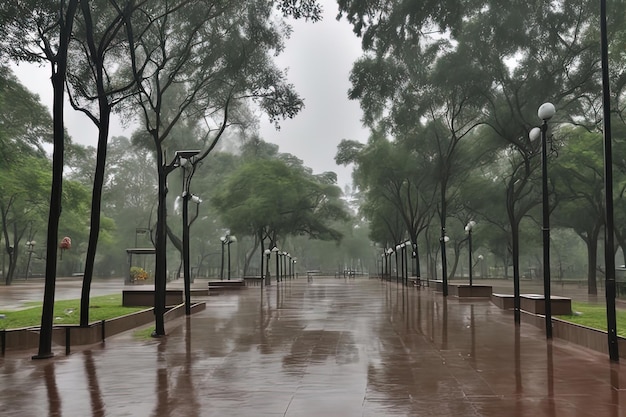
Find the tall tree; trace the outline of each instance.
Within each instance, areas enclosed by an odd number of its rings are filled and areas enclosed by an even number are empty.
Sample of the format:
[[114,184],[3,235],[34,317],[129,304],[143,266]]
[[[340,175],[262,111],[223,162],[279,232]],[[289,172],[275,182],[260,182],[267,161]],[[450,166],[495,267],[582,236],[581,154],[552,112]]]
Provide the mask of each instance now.
[[46,61],[50,64],[53,93],[53,139],[54,149],[53,153],[52,182],[47,233],[46,273],[39,348],[38,354],[34,358],[44,358],[52,356],[52,336],[53,312],[56,278],[58,232],[61,207],[65,136],[64,127],[64,104],[69,44],[79,0],[62,0],[58,3],[42,3],[37,1],[29,0],[22,2],[4,2],[0,7],[0,17],[3,28],[0,46],[0,54],[7,54],[14,59],[39,62]]
[[[273,53],[282,49],[282,43],[288,34],[287,26],[274,19],[275,6],[287,4],[255,0],[223,3],[211,0],[182,1],[171,3],[150,3],[140,8],[141,13],[135,13],[125,21],[129,43],[131,70],[138,87],[137,103],[140,107],[143,128],[149,133],[156,159],[159,196],[157,211],[155,294],[156,336],[165,334],[163,316],[165,309],[166,261],[165,257],[166,237],[166,178],[177,165],[167,160],[167,152],[173,153],[172,142],[167,140],[178,121],[188,118],[206,126],[200,154],[191,161],[194,166],[211,152],[226,129],[232,123],[242,121],[247,103],[252,98],[274,123],[281,119],[294,117],[304,104],[285,80],[285,74],[275,66],[271,57]],[[295,16],[295,9],[288,7],[286,11]],[[309,6],[315,2],[297,2]],[[304,11],[304,18],[310,14]]]

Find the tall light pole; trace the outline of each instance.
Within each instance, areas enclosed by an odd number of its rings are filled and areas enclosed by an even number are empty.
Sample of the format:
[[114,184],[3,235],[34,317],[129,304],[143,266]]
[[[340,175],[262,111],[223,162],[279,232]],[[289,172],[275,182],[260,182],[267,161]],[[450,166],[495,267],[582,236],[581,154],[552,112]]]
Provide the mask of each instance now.
[[26,270],[25,280],[27,280],[29,276],[30,265],[33,252],[33,247],[34,247],[36,243],[34,240],[31,240],[26,242],[26,246],[28,247],[28,258]]
[[277,284],[280,280],[279,277],[279,261],[278,256],[280,251],[277,246],[273,246],[275,247],[270,250],[275,254],[275,261],[276,267],[275,272],[276,276],[276,280]]
[[412,248],[411,242],[412,241],[408,240],[404,242],[405,248],[405,272],[405,285],[408,285],[409,278],[409,272],[408,268],[409,260],[408,252],[409,248]]
[[399,282],[399,272],[398,257],[398,253],[399,253],[401,248],[399,244],[395,246],[395,257],[396,275],[396,284],[400,283]]
[[442,293],[444,297],[448,297],[448,287],[447,266],[446,248],[446,244],[449,240],[449,237],[445,233],[445,227],[442,226],[441,230],[440,243],[441,252],[442,272]]
[[470,220],[465,227],[465,230],[468,234],[469,259],[469,282],[470,288],[473,284],[473,270],[472,266],[473,262],[472,255],[472,232],[473,228],[476,224],[476,222],[472,220]]
[[610,99],[610,94],[608,50],[607,19],[606,0],[600,0],[601,63],[602,71],[603,101],[603,124],[605,200],[605,286],[608,342],[609,357],[612,362],[619,362],[619,355],[615,303],[616,292],[615,271],[614,232],[613,193],[613,178],[612,145]]
[[[176,153],[179,167],[183,168],[182,179],[182,197],[183,205],[182,209],[183,235],[183,248],[182,252],[183,258],[183,271],[185,303],[185,311],[186,315],[191,315],[190,302],[190,285],[191,281],[190,268],[190,225],[188,213],[188,204],[191,199],[199,206],[201,200],[196,196],[192,196],[189,189],[191,180],[195,171],[194,158],[200,151],[180,151]],[[186,152],[184,156],[179,152]]]
[[232,243],[237,241],[236,236],[229,235],[228,234],[226,243],[227,247],[228,265],[228,280],[230,280],[231,276],[231,251],[230,246]]
[[550,233],[549,210],[547,160],[547,139],[548,122],[554,115],[556,110],[553,104],[549,103],[543,103],[538,110],[538,116],[542,120],[542,124],[540,128],[533,128],[530,132],[530,138],[534,141],[541,137],[541,154],[542,158],[541,162],[542,170],[542,211],[543,225],[542,229],[543,233],[543,269],[544,291],[546,338],[552,339],[551,297],[550,274]]
[[265,284],[266,286],[271,285],[271,278],[269,264],[272,251],[269,249],[264,249],[264,254],[266,258],[266,265]]

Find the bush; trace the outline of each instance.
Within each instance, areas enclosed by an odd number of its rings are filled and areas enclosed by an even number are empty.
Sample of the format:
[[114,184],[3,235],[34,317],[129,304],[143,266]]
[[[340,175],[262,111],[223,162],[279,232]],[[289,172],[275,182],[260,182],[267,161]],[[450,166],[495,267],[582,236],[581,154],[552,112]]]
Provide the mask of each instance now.
[[148,273],[142,268],[140,267],[134,266],[130,268],[130,276],[132,281],[142,280],[141,281],[148,279]]

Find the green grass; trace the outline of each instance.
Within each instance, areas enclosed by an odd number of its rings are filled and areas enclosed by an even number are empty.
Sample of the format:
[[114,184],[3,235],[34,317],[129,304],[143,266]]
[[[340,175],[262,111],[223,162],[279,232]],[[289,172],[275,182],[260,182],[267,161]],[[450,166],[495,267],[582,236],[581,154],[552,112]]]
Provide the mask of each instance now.
[[[606,307],[603,305],[595,305],[577,302],[572,302],[572,311],[576,314],[565,316],[558,316],[560,319],[585,326],[605,331],[607,330]],[[619,336],[626,337],[626,310],[616,309],[617,323],[617,332]]]
[[135,339],[144,340],[152,340],[152,334],[156,328],[152,327],[147,327],[147,328],[139,330],[137,330],[133,332],[133,336]]
[[[90,322],[104,320],[121,316],[143,310],[147,307],[122,307],[122,294],[111,294],[102,296],[92,297],[90,303],[90,311],[89,318]],[[41,322],[42,308],[42,302],[33,302],[26,305],[34,305],[34,307],[13,311],[0,311],[6,317],[0,320],[0,329],[9,329],[34,326],[39,326]],[[80,320],[80,299],[72,300],[59,300],[55,302],[54,309],[54,324],[79,324]]]

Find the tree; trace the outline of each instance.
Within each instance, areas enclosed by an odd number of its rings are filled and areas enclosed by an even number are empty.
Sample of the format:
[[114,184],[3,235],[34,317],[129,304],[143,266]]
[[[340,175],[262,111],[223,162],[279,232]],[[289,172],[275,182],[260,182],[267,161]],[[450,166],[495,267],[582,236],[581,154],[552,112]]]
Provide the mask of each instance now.
[[[198,141],[202,152],[190,162],[195,166],[211,152],[230,123],[245,123],[246,105],[253,99],[275,124],[281,119],[294,117],[304,104],[284,78],[284,73],[274,66],[271,55],[280,49],[289,29],[272,18],[274,7],[278,4],[288,6],[287,2],[276,3],[258,0],[251,0],[242,4],[233,2],[225,3],[208,0],[190,0],[177,3],[150,3],[141,8],[141,12],[128,16],[125,23],[128,37],[131,68],[138,90],[137,100],[142,118],[142,124],[151,139],[157,166],[158,190],[156,245],[155,298],[156,335],[164,335],[163,316],[165,309],[166,263],[165,255],[166,239],[166,178],[178,164],[168,162],[166,155],[172,144],[167,139],[179,121],[187,118],[204,127],[205,135]],[[310,7],[316,2],[302,1],[292,4],[284,11],[296,17],[298,5]],[[303,10],[303,17],[315,16],[315,8]]]
[[255,236],[255,247],[266,239],[270,241],[269,247],[278,245],[279,240],[284,240],[290,235],[305,235],[315,239],[328,240],[341,240],[342,234],[328,224],[336,220],[347,220],[348,214],[339,197],[342,191],[335,185],[335,179],[333,174],[312,175],[299,166],[291,166],[278,159],[247,161],[228,177],[211,200],[218,210],[233,234]]
[[422,231],[426,228],[433,216],[437,186],[431,181],[433,167],[427,160],[426,153],[413,148],[408,148],[406,143],[392,143],[375,133],[366,147],[357,142],[344,140],[339,144],[336,161],[345,165],[349,163],[356,164],[353,176],[356,185],[366,196],[361,204],[363,214],[372,221],[377,219],[387,223],[396,216],[405,224],[398,234],[390,223],[384,238],[376,240],[385,247],[394,246],[408,237],[413,244],[412,250],[415,261],[414,269],[417,277],[421,277],[418,246],[418,239]]
[[2,42],[0,46],[0,54],[7,54],[15,59],[28,61],[49,62],[51,66],[51,77],[53,89],[53,141],[54,147],[53,156],[52,179],[47,235],[46,276],[40,338],[38,354],[34,358],[45,358],[51,356],[54,295],[56,280],[57,244],[62,195],[63,166],[65,135],[63,124],[65,87],[70,39],[79,0],[62,0],[59,5],[55,3],[45,4],[30,0],[23,2],[8,2],[2,3],[0,16],[2,16]]

